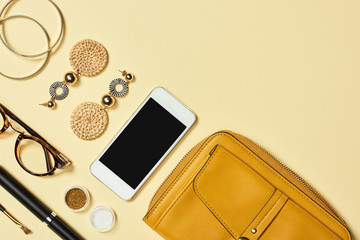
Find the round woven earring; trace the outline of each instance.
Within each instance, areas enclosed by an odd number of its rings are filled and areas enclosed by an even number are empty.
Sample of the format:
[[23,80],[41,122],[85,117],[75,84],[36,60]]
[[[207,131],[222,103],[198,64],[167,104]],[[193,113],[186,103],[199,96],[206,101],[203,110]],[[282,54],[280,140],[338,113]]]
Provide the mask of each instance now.
[[[90,77],[94,76],[100,73],[105,67],[108,61],[108,54],[104,46],[98,42],[90,39],[85,39],[75,44],[72,48],[69,55],[69,60],[73,70],[68,72],[64,75],[63,81],[58,81],[51,84],[49,91],[51,98],[50,100],[44,103],[40,104],[51,109],[55,108],[56,104],[55,100],[63,100],[69,94],[69,90],[68,86],[74,85],[78,82],[79,76],[83,76]],[[62,89],[59,93],[58,89]]]
[[[125,79],[119,78],[115,79],[110,82],[108,94],[105,94],[101,99],[101,105],[97,103],[93,102],[85,102],[76,107],[73,111],[71,117],[70,124],[73,131],[78,137],[84,140],[93,140],[101,136],[106,129],[108,122],[108,117],[107,110],[115,104],[116,100],[115,98],[124,97],[128,93],[129,89],[128,84],[132,82],[135,78],[134,74],[124,71],[120,71]],[[121,89],[118,89],[117,86],[121,86]]]

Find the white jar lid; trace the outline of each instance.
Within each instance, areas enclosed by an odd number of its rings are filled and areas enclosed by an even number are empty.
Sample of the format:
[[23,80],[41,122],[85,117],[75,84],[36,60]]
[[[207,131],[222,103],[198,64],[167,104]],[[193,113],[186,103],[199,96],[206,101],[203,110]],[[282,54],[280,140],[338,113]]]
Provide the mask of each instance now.
[[116,218],[115,215],[114,211],[108,207],[104,206],[96,206],[91,212],[89,216],[89,220],[91,224],[97,231],[101,232],[105,232],[109,230],[114,226]]

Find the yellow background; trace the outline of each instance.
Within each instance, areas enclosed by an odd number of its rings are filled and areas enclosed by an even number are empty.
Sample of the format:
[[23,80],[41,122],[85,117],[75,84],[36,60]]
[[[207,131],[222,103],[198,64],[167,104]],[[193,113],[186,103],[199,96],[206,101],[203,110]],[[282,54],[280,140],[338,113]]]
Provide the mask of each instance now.
[[[342,1],[331,0],[303,1],[281,0],[266,1],[218,0],[156,0],[150,1],[98,0],[78,0],[74,1],[56,1],[66,19],[65,33],[61,43],[52,54],[46,68],[37,76],[28,80],[12,80],[0,77],[0,101],[73,161],[73,168],[47,178],[34,177],[24,172],[15,161],[13,149],[17,134],[10,133],[0,137],[0,163],[87,239],[162,239],[159,235],[150,229],[142,220],[151,198],[158,187],[186,152],[204,137],[218,130],[227,129],[241,133],[259,143],[311,183],[338,211],[351,227],[354,237],[359,236],[360,216],[359,138],[360,134],[359,92],[360,84],[360,2],[356,0]],[[89,166],[151,90],[162,85],[187,104],[198,116],[198,122],[167,158],[132,201],[123,201],[90,174]],[[110,123],[104,135],[95,141],[88,142],[78,139],[69,127],[70,114],[77,105],[86,101],[99,102],[102,95],[106,93],[111,80],[120,76],[117,69],[125,69],[136,74],[136,82],[131,84],[129,94],[109,110]],[[69,50],[76,42],[86,38],[97,40],[107,48],[110,58],[106,69],[96,77],[81,77],[79,85],[70,88],[70,94],[64,101],[58,101],[58,107],[54,112],[38,105],[49,99],[48,89],[51,83],[62,80],[63,74],[71,69],[68,59]],[[6,22],[6,35],[13,46],[24,52],[35,53],[47,48],[44,35],[34,23],[22,19]],[[55,11],[46,0],[17,0],[6,15],[20,13],[33,16],[48,29],[50,37],[54,40],[59,29],[59,20]],[[27,239],[57,239],[56,235],[0,187],[0,202],[34,232]],[[72,184],[80,184],[88,189],[92,197],[90,207],[82,213],[74,213],[67,209],[62,199],[65,189]],[[107,233],[98,233],[89,225],[88,216],[92,207],[103,204],[110,206],[117,214],[116,227]],[[28,74],[40,62],[14,57],[0,44],[0,71],[13,74]],[[22,239],[26,236],[1,214],[0,219],[0,239]],[[7,1],[1,0],[0,6]]]

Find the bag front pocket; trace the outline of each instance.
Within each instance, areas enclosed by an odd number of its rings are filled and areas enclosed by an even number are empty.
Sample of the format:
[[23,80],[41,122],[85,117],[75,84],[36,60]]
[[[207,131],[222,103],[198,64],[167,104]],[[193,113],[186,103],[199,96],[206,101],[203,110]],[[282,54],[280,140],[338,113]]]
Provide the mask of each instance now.
[[210,211],[213,215],[234,238],[238,239],[242,237],[249,240],[282,240],[297,239],[340,240],[341,238],[292,200],[285,194],[273,186],[239,158],[223,147],[218,145],[211,153],[209,158],[193,181],[194,190],[197,196]]
[[212,151],[211,156],[199,172],[193,182],[194,191],[199,198],[226,229],[235,239],[239,238],[253,220],[270,200],[274,198],[276,194],[276,189],[264,179],[255,171],[249,167],[242,161],[223,147],[219,145]]

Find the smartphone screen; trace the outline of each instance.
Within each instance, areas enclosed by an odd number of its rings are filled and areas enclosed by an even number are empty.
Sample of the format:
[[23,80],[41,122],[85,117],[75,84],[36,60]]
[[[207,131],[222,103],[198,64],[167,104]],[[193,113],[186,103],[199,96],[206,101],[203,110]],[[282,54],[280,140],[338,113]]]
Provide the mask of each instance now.
[[152,98],[149,98],[145,104],[99,160],[108,168],[134,189],[135,189],[183,132],[187,127],[182,123]]

